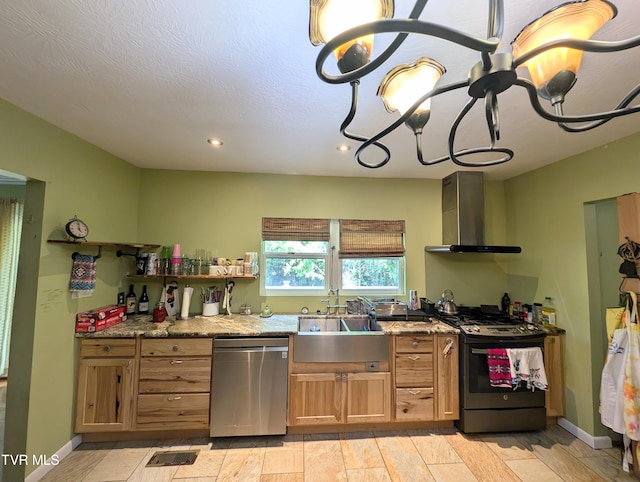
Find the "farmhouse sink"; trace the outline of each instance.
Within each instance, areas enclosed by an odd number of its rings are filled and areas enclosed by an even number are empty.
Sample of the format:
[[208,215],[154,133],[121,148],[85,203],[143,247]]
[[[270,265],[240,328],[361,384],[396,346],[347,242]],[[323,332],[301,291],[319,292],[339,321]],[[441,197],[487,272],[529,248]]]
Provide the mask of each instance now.
[[374,321],[368,317],[343,315],[344,316],[321,316],[299,317],[298,333],[294,335],[293,346],[294,361],[301,362],[364,362],[387,361],[389,357],[389,338]]
[[346,315],[348,316],[325,316],[299,317],[298,330],[299,333],[315,333],[338,332],[346,334],[352,332],[356,332],[360,334],[379,331],[382,329],[375,322],[368,317],[358,316],[355,317]]

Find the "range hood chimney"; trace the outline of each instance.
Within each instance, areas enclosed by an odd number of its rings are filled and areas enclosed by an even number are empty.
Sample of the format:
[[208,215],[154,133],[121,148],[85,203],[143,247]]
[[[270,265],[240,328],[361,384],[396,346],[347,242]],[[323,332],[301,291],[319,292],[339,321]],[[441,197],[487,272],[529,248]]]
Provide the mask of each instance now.
[[442,182],[442,210],[443,246],[425,246],[425,252],[481,253],[520,253],[522,249],[518,246],[498,246],[485,244],[484,197],[484,189],[483,172],[458,171],[444,178]]

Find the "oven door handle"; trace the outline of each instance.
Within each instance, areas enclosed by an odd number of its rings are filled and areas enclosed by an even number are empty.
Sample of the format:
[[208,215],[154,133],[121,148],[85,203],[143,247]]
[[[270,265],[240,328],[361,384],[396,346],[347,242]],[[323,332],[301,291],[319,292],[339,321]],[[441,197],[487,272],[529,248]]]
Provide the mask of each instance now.
[[482,349],[472,348],[471,351],[472,354],[485,355],[489,354],[488,353],[487,349]]

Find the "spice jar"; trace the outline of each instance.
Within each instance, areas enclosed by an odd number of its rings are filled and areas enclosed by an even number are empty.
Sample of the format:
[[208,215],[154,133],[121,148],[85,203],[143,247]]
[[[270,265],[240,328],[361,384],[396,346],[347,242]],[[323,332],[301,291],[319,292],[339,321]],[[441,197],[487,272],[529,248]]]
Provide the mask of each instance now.
[[152,319],[153,322],[158,322],[156,323],[164,322],[166,318],[166,313],[167,315],[164,305],[164,303],[160,302],[159,302],[153,310]]

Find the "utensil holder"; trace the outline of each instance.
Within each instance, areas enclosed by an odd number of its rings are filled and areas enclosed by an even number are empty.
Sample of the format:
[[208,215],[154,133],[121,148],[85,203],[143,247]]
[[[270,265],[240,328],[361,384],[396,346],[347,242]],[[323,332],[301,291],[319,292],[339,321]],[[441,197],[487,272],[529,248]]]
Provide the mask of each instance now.
[[203,303],[202,315],[205,316],[215,316],[219,314],[220,303],[218,302],[215,302],[211,303]]

